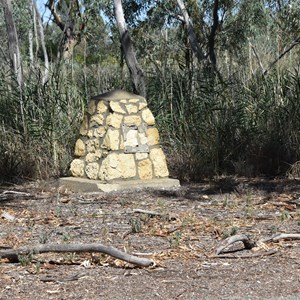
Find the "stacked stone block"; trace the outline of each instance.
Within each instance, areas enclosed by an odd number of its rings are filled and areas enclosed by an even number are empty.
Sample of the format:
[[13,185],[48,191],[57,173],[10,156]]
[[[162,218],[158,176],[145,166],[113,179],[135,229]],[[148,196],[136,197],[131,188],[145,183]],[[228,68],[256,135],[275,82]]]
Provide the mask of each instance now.
[[76,177],[83,177],[91,179],[107,181],[126,179],[139,179],[144,180],[158,178],[168,177],[169,174],[164,154],[159,143],[159,134],[155,124],[155,119],[148,107],[145,98],[119,90],[115,90],[95,97],[89,101],[87,112],[84,117],[80,130],[80,136],[76,142],[75,149],[75,154],[76,158],[72,161],[70,169],[72,175]]

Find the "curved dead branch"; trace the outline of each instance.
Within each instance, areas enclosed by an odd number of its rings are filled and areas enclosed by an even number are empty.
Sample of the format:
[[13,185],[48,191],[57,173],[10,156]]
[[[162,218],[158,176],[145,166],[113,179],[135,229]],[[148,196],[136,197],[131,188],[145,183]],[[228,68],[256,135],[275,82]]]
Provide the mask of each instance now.
[[153,261],[148,259],[134,256],[121,251],[113,247],[97,243],[91,244],[52,244],[38,245],[31,247],[27,247],[16,249],[10,249],[0,250],[0,257],[9,259],[9,261],[14,262],[18,262],[21,255],[35,254],[51,252],[73,252],[78,253],[89,252],[98,252],[106,254],[118,259],[131,263],[138,266],[147,267],[153,265]]
[[256,242],[251,241],[248,236],[244,235],[240,234],[242,235],[235,235],[228,238],[223,241],[224,245],[221,246],[217,249],[216,254],[217,255],[221,254],[225,248],[226,248],[230,245],[236,242],[243,242],[245,249],[251,249],[256,246]]

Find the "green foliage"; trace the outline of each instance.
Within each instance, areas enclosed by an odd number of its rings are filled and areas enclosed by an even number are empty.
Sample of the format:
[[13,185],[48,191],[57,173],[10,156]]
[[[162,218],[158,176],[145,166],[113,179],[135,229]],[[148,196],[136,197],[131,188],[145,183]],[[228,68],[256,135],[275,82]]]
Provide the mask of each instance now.
[[132,218],[130,219],[131,231],[134,233],[138,233],[142,231],[142,223],[140,218]]
[[171,236],[173,237],[169,238],[169,243],[171,248],[178,248],[182,239],[182,233],[178,231],[177,231]]
[[31,264],[33,259],[33,253],[31,250],[31,252],[24,254],[19,254],[17,255],[18,259],[18,260],[22,266],[27,266]]

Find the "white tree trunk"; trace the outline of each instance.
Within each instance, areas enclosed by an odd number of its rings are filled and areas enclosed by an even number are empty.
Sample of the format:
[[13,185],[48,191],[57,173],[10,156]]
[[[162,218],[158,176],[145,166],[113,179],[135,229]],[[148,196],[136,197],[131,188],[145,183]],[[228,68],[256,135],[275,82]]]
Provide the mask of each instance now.
[[135,51],[130,35],[128,31],[124,16],[124,14],[121,0],[114,0],[115,16],[117,22],[117,26],[119,31],[122,49],[125,57],[126,63],[129,69],[131,77],[133,84],[134,92],[142,96],[146,97],[146,89],[143,72],[138,63],[136,58]]
[[193,27],[192,20],[191,20],[184,3],[182,0],[177,0],[177,3],[181,11],[182,16],[187,28],[188,37],[190,45],[194,54],[197,58],[199,63],[204,59],[204,55],[198,41]]
[[44,75],[42,79],[42,83],[44,84],[48,79],[49,75],[49,61],[47,52],[45,44],[44,31],[43,25],[41,19],[41,17],[37,8],[36,2],[37,1],[33,0],[33,4],[35,13],[37,18],[39,30],[40,37],[42,50],[43,52],[44,60],[44,64],[45,68]]
[[12,13],[12,9],[11,0],[1,0],[4,13],[4,17],[5,21],[7,34],[8,38],[9,56],[12,70],[13,70],[16,76],[19,87],[21,87],[23,82],[21,60],[17,33]]

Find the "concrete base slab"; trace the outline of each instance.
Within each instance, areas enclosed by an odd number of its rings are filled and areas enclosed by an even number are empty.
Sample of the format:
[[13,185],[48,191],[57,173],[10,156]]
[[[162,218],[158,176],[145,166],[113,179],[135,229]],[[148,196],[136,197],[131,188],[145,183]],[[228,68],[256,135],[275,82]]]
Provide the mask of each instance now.
[[72,191],[77,192],[111,192],[116,191],[135,190],[139,190],[149,188],[161,190],[166,190],[172,188],[176,188],[180,187],[180,183],[178,179],[165,178],[146,180],[129,180],[106,182],[98,180],[92,180],[84,178],[74,177],[65,177],[59,179],[59,186],[64,187]]

